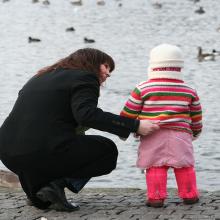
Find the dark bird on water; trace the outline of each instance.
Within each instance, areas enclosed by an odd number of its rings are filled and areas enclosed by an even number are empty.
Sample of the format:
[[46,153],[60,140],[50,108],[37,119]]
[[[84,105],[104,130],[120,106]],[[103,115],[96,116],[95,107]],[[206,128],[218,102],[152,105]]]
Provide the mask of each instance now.
[[70,28],[66,28],[67,33],[68,32],[75,31],[75,28],[73,27],[68,27]]
[[44,0],[42,3],[45,5],[50,5],[50,4],[49,0]]
[[203,53],[202,48],[203,47],[198,47],[198,53],[197,57],[199,62],[201,62],[205,60],[210,60],[214,61],[215,59],[215,55],[212,50],[212,53]]
[[201,14],[205,13],[205,9],[204,11],[203,7],[199,7],[199,9],[195,10],[195,13],[200,14]]
[[95,43],[95,40],[93,39],[89,39],[86,37],[84,37],[84,42],[87,43]]
[[105,1],[103,0],[98,0],[97,2],[97,6],[98,5],[104,6],[105,5]]
[[83,4],[82,0],[78,0],[76,1],[70,2],[71,4],[77,6],[81,6]]
[[157,2],[156,2],[152,4],[153,7],[157,9],[161,9],[162,8],[162,4]]
[[33,38],[29,36],[28,39],[29,44],[30,43],[33,42],[40,42],[41,40],[37,38]]
[[201,1],[199,0],[189,0],[191,1],[195,4]]

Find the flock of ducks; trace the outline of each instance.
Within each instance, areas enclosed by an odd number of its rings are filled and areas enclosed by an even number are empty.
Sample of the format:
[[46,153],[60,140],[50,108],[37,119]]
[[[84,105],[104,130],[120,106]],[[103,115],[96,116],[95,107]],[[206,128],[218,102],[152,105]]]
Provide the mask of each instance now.
[[[81,6],[83,5],[83,1],[81,0],[76,0],[71,2],[72,5]],[[97,5],[104,6],[106,4],[104,0],[97,0],[96,3]],[[122,6],[122,2],[121,4],[120,2],[118,6]],[[120,0],[116,0],[118,1]]]
[[[41,39],[37,38],[36,38],[29,36],[28,39],[28,43],[41,42]],[[90,39],[90,38],[84,37],[83,39],[85,44],[86,43],[94,43],[97,42],[93,39]]]
[[[153,4],[152,2],[152,6],[156,9],[161,9],[163,5],[162,4],[158,2],[154,2]],[[205,12],[204,8],[201,6],[193,12],[196,12],[194,13],[200,14],[204,14]],[[189,0],[192,1],[193,3],[197,3],[201,1],[199,0]]]
[[[83,5],[83,1],[81,0],[77,0],[70,2],[72,5],[78,6],[82,6]],[[101,5],[101,6],[105,5],[105,1],[103,0],[98,0],[96,1],[97,5]],[[49,5],[50,4],[49,0],[44,0],[42,3],[45,5]],[[37,3],[40,1],[38,0],[32,0],[32,3]],[[119,5],[120,6],[122,6],[121,2]],[[10,1],[8,0],[2,0],[5,1]]]
[[[83,4],[83,0],[75,0],[69,3],[73,4],[71,5],[78,6],[82,6]],[[37,42],[41,42],[41,39],[37,38],[36,38],[29,36],[28,38],[28,42],[30,43]],[[95,40],[90,38],[85,37],[83,39],[85,44],[86,43],[93,43],[97,42]],[[105,1],[103,0],[96,0],[96,4],[99,5],[103,6],[105,5]],[[75,28],[73,27],[68,27],[67,29],[66,27],[66,32],[74,32],[75,30]],[[50,1],[48,0],[43,0],[42,3],[42,4],[46,5],[50,5]],[[32,3],[38,3],[41,1],[39,0],[32,0]],[[119,3],[118,6],[121,7],[122,5],[122,3]],[[5,1],[10,1],[8,0],[2,0]],[[120,0],[115,0],[118,1],[122,1]]]
[[[41,39],[37,38],[36,38],[29,36],[28,39],[29,44],[30,43],[37,42],[41,42]],[[85,37],[84,38],[83,37],[84,43],[95,43],[96,41],[95,40],[90,38]],[[75,30],[75,28],[71,26],[71,27],[66,28],[66,32],[74,32]]]
[[[214,61],[216,57],[216,56],[220,56],[220,51],[218,51],[214,49],[209,53],[204,53],[202,47],[198,47],[198,51],[197,58],[199,62],[210,60]],[[36,42],[41,42],[41,39],[37,38],[34,38],[30,36],[28,37],[28,41],[29,43]],[[79,6],[83,5],[83,1],[81,0],[76,0],[69,3],[73,4],[71,5]],[[153,2],[155,3],[152,3],[152,6],[157,9],[161,9],[162,8],[162,4],[157,2]],[[83,38],[84,42],[85,43],[95,43],[95,41],[96,40],[85,37]],[[195,13],[202,14],[206,13],[205,12],[204,8],[200,6],[196,11],[195,9]],[[66,27],[66,32],[74,32],[76,28],[72,27],[68,27],[67,29]],[[103,0],[98,0],[96,1],[97,5],[105,5],[105,1]],[[43,0],[42,3],[42,4],[46,5],[50,5],[50,1],[48,0]],[[197,3],[201,1],[199,0],[189,0],[192,1],[193,3]],[[40,1],[38,0],[32,0],[32,3],[37,3]],[[3,2],[6,2],[10,0],[8,0],[3,0]],[[220,32],[220,27],[216,30]],[[121,2],[120,4],[119,2],[119,6],[122,6]],[[117,0],[115,1],[119,1],[121,0]]]

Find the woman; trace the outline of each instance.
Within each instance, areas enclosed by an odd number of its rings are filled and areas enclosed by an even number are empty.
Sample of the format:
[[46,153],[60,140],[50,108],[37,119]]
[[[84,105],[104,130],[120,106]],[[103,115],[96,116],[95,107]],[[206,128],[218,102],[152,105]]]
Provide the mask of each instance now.
[[64,211],[73,211],[79,209],[78,205],[69,204],[65,196],[64,189],[66,187],[77,194],[89,180],[92,177],[98,176],[110,173],[116,166],[118,152],[115,144],[109,139],[101,136],[93,135],[83,135],[76,132],[79,126],[87,127],[109,132],[125,138],[132,132],[136,132],[142,135],[146,135],[157,129],[158,125],[152,123],[147,121],[141,121],[120,116],[107,112],[103,112],[97,105],[99,94],[100,85],[109,77],[114,68],[114,61],[110,56],[103,52],[96,49],[88,48],[80,49],[54,64],[41,70],[24,85],[12,110],[0,129],[0,153],[1,159],[5,166],[18,175],[22,188],[33,205],[41,209],[51,208]]

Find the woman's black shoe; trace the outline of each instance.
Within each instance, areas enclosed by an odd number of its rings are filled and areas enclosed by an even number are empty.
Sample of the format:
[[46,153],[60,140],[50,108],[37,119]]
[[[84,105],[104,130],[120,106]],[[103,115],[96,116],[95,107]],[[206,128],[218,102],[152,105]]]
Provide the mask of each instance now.
[[54,209],[58,211],[67,211],[69,212],[79,210],[79,206],[78,205],[69,203],[66,198],[64,190],[64,187],[60,186],[55,181],[53,182],[52,182],[47,186],[41,188],[36,194],[37,197],[41,200],[45,202],[49,201],[51,204],[50,208]]

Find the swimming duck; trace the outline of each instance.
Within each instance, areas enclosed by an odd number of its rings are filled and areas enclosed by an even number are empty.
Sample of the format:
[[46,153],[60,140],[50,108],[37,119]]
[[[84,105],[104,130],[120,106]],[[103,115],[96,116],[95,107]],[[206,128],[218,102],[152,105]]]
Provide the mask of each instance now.
[[203,7],[199,7],[199,9],[195,10],[195,13],[200,14],[201,14],[205,13],[205,9],[204,11]]
[[200,2],[200,0],[190,0],[194,3],[196,3]]
[[33,42],[40,42],[41,40],[37,38],[33,38],[29,36],[28,39],[29,44],[30,43]]
[[32,0],[32,3],[38,3],[40,1],[38,0]]
[[79,1],[75,1],[71,2],[72,5],[81,6],[83,4],[82,1],[83,0],[77,0]]
[[204,53],[202,52],[202,48],[200,47],[198,47],[198,53],[197,57],[199,62],[201,62],[205,60],[210,60],[214,61],[215,60],[215,56],[214,53]]
[[156,9],[161,9],[162,8],[162,4],[160,3],[156,2],[151,5]]
[[84,37],[84,42],[87,43],[95,43],[95,40],[91,39],[89,39],[86,37]]
[[65,29],[67,30],[65,31],[70,32],[75,31],[75,28],[74,27],[70,27]]
[[101,6],[105,5],[105,1],[103,0],[98,0],[97,3],[97,5],[101,5]]
[[50,4],[49,0],[44,0],[42,3],[45,5],[50,5]]

